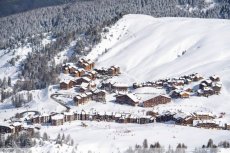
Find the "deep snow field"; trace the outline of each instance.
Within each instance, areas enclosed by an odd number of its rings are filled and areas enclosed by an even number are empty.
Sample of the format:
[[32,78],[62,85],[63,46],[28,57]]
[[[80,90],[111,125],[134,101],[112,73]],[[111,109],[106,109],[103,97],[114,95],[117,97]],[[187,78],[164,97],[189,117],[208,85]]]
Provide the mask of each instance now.
[[[220,76],[223,87],[220,95],[207,98],[201,97],[194,97],[184,100],[174,100],[168,104],[158,106],[154,109],[161,111],[166,110],[181,110],[186,112],[203,111],[211,112],[215,114],[225,112],[226,116],[221,120],[230,123],[230,45],[230,21],[226,20],[186,18],[155,18],[145,15],[126,15],[113,26],[110,28],[108,33],[103,34],[103,38],[101,43],[97,45],[87,57],[96,61],[96,67],[108,67],[112,65],[117,65],[121,67],[122,75],[112,80],[131,85],[135,82],[139,82],[152,81],[168,77],[180,76],[186,74],[197,72],[207,77],[215,74]],[[114,152],[123,151],[136,144],[141,144],[145,138],[151,143],[159,142],[167,148],[170,145],[175,147],[178,143],[184,143],[191,149],[202,146],[207,143],[208,139],[212,138],[217,145],[221,141],[226,140],[230,141],[230,132],[221,130],[211,130],[167,124],[161,124],[157,123],[145,125],[129,124],[122,124],[99,122],[85,122],[88,126],[83,128],[80,121],[75,121],[58,127],[46,126],[41,129],[42,134],[45,130],[51,137],[55,138],[58,133],[70,134],[78,146],[79,152],[87,152],[90,150],[103,153]],[[17,112],[22,112],[28,110],[37,110],[43,113],[47,113],[56,111],[60,112],[66,109],[49,98],[51,94],[57,92],[62,93],[63,91],[59,91],[57,85],[55,85],[40,91],[33,91],[33,101],[27,104],[26,108],[13,108],[10,99],[0,105],[0,119],[1,121],[12,116]],[[71,104],[71,98],[63,98],[70,106],[74,110],[88,110],[126,112],[139,113],[143,113],[148,110],[152,110],[152,108],[145,109],[140,107],[133,107],[113,103],[114,97],[110,95],[106,104],[91,102],[83,106],[76,107]],[[0,60],[1,70],[10,75],[15,73],[16,68],[6,68],[1,58]],[[143,92],[151,90],[144,88],[134,92]],[[75,94],[73,90],[65,91],[65,92],[71,95]],[[23,49],[22,56],[31,50]],[[65,55],[64,51],[59,56]],[[35,148],[34,152],[38,152]]]

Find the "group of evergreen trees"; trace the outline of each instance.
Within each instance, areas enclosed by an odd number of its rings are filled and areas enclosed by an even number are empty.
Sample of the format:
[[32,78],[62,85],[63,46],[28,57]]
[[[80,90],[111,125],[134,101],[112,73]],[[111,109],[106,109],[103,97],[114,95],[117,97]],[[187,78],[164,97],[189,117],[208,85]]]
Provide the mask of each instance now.
[[34,146],[38,143],[41,147],[43,145],[45,141],[50,141],[48,142],[55,141],[56,144],[61,144],[59,145],[65,144],[70,146],[74,146],[74,142],[70,135],[65,136],[65,134],[60,135],[60,132],[58,135],[56,139],[55,140],[51,140],[47,133],[45,131],[42,136],[41,136],[39,131],[34,132],[30,133],[32,132],[23,131],[18,134],[12,134],[8,135],[0,134],[0,148],[30,148]]
[[12,105],[16,107],[20,107],[33,100],[33,96],[32,93],[28,92],[26,94],[20,93],[16,94],[11,97]]
[[[159,142],[154,143],[156,144],[150,144],[149,146],[147,139],[145,139],[142,145],[138,145],[136,144],[134,148],[131,147],[124,152],[127,153],[186,153],[187,151],[188,150],[186,145],[182,143],[179,143],[175,149],[169,146],[167,149],[162,146],[161,146]],[[218,145],[214,144],[213,140],[211,139],[209,139],[207,145],[203,145],[201,148],[189,149],[189,152],[198,153],[217,153],[218,151],[218,147],[223,148],[230,148],[230,146],[229,142],[225,141],[219,143]]]
[[99,26],[107,22],[110,22],[112,19],[117,18],[122,14],[132,13],[133,14],[139,13],[140,14],[146,14],[158,17],[172,16],[173,17],[191,17],[214,18],[230,18],[230,13],[229,9],[230,4],[229,0],[215,0],[217,4],[214,8],[203,11],[199,10],[195,10],[192,12],[182,10],[177,6],[188,4],[195,6],[201,9],[206,6],[204,0],[166,0],[162,1],[156,0],[90,0],[74,0],[76,1],[67,4],[38,9],[5,17],[0,18],[0,48],[6,47],[14,42],[17,42],[19,39],[28,37],[37,34],[51,31],[58,34],[71,32],[84,33],[91,27]]
[[[74,40],[78,40],[73,49],[75,54],[68,60],[76,61],[77,57],[76,55],[87,55],[93,46],[100,42],[101,38],[101,33],[104,27],[113,24],[124,15],[129,13],[136,14],[147,14],[156,17],[164,17],[168,16],[177,17],[190,17],[213,18],[230,18],[229,7],[230,3],[229,0],[214,0],[218,4],[213,8],[202,11],[206,4],[204,0],[165,0],[163,1],[155,0],[79,0],[71,0],[71,3],[55,6],[42,8],[5,17],[0,18],[0,48],[8,49],[10,50],[24,43],[29,43],[32,47],[32,51],[21,65],[21,73],[19,74],[19,78],[25,81],[20,81],[15,84],[14,91],[38,89],[44,88],[51,84],[59,83],[57,77],[61,70],[61,66],[56,64],[53,58]],[[55,41],[45,47],[41,44],[41,40],[44,38],[42,33],[49,33],[52,32],[52,37],[56,39]],[[185,5],[190,5],[194,7],[200,8],[191,12],[184,10],[179,7]],[[15,59],[9,61],[13,66],[15,63]]]

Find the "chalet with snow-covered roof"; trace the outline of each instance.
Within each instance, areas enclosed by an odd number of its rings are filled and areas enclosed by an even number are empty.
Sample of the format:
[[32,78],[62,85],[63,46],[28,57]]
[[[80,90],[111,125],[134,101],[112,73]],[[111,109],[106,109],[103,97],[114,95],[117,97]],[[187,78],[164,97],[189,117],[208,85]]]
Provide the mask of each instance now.
[[208,86],[210,87],[212,84],[212,80],[208,79],[207,79],[203,81],[202,80],[201,84],[204,83]]
[[208,85],[207,84],[203,82],[204,83],[200,83],[199,85],[199,89],[204,90],[204,88],[208,87]]
[[124,83],[120,83],[116,82],[117,83],[112,84],[112,91],[115,92],[127,92],[128,90],[129,85],[128,87],[128,85]]
[[154,122],[154,118],[150,116],[141,116],[137,118],[137,123],[140,124],[146,124]]
[[22,123],[20,122],[15,122],[13,123],[9,126],[13,126],[14,127],[14,131],[15,133],[19,133],[22,129]]
[[105,112],[105,120],[108,121],[113,121],[114,120],[114,116],[115,116],[113,112]]
[[91,81],[92,80],[86,77],[82,77],[78,79],[77,78],[76,83],[77,85],[81,85],[83,83],[90,83]]
[[193,115],[192,114],[188,114],[183,112],[180,112],[176,113],[173,117],[173,122],[174,120],[176,124],[183,125],[192,125],[193,124],[193,120],[195,119]]
[[109,92],[112,92],[112,85],[115,83],[107,82],[103,82],[102,81],[101,86],[100,88]]
[[210,76],[210,80],[214,82],[216,82],[220,81],[220,77],[216,75],[212,75],[214,76]]
[[194,127],[206,128],[210,129],[208,128],[218,128],[219,130],[220,126],[219,123],[213,120],[195,120],[194,119],[193,124]]
[[172,90],[169,94],[170,97],[173,98],[179,98],[180,96],[180,92],[182,91],[178,90]]
[[156,118],[156,122],[165,122],[172,121],[173,120],[173,116],[177,113],[174,112],[166,111],[164,112],[163,112],[157,115]]
[[80,90],[78,91],[83,93],[90,89],[90,84],[88,83],[82,82],[79,89]]
[[69,81],[62,81],[60,84],[60,89],[63,90],[67,90],[71,88],[69,84]]
[[116,98],[116,102],[121,104],[125,104],[133,106],[137,106],[138,105],[140,101],[135,95],[131,94],[126,94],[122,95],[117,95]]
[[203,92],[203,96],[207,97],[213,95],[214,94],[214,90],[210,87],[204,87]]
[[203,79],[203,78],[200,74],[196,73],[191,75],[190,74],[190,79],[193,81],[199,81]]
[[184,91],[183,91],[179,93],[180,98],[184,99],[185,98],[189,98],[190,96],[190,94],[188,92]]
[[187,84],[193,83],[192,82],[192,80],[188,78],[186,79],[185,79],[184,83]]
[[51,116],[51,125],[56,126],[63,125],[64,121],[64,115],[62,114],[58,114]]
[[75,103],[77,106],[80,105],[84,104],[91,100],[92,98],[92,94],[88,92],[80,94],[79,94],[74,97],[73,99]]
[[93,91],[93,95],[92,98],[94,101],[101,102],[106,102],[106,91],[102,90],[95,90],[97,91]]
[[144,107],[152,107],[156,106],[160,104],[165,104],[171,102],[171,98],[165,95],[149,95],[151,96],[146,96],[142,97],[141,102],[143,104],[140,104]]
[[220,94],[221,88],[222,88],[222,84],[220,83],[216,83],[216,82],[212,84],[212,87],[214,94],[218,94],[216,95]]
[[77,64],[78,66],[83,68],[88,71],[90,71],[94,68],[95,64],[94,62],[89,59],[87,60],[82,58],[82,59],[79,60]]
[[64,112],[64,122],[70,122],[74,120],[74,113],[72,112]]
[[213,113],[207,112],[195,112],[194,115],[197,121],[198,120],[210,120],[215,118],[215,115]]
[[113,76],[121,74],[120,73],[120,67],[118,66],[112,66],[108,69],[108,73],[107,71],[108,75]]

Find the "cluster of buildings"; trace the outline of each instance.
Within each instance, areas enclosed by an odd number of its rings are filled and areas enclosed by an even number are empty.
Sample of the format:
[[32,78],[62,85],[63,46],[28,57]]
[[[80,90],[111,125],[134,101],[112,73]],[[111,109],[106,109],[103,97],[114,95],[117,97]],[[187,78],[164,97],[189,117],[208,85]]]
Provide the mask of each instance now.
[[[207,97],[215,94],[219,94],[221,90],[222,85],[220,82],[220,77],[214,75],[205,80],[204,79],[201,75],[197,73],[193,73],[193,74],[181,76],[182,77],[174,78],[163,79],[153,82],[147,82],[139,84],[138,83],[134,83],[133,86],[134,89],[143,87],[147,87],[164,88],[171,98],[188,98],[193,94],[200,96],[205,96]],[[197,82],[200,81],[202,82],[199,85],[199,89],[193,88],[184,88],[185,86],[190,84],[194,82]]]
[[116,100],[114,101],[120,104],[125,104],[133,106],[149,107],[153,107],[160,104],[165,104],[171,102],[171,98],[169,96],[160,94],[144,96],[141,97],[130,93],[126,94],[124,94],[116,95]]
[[93,69],[100,75],[115,76],[118,76],[120,73],[120,67],[115,65],[113,66],[112,66],[109,68],[103,68]]
[[32,134],[37,130],[39,130],[42,125],[47,125],[58,126],[62,125],[66,122],[71,122],[76,120],[87,121],[103,121],[107,122],[126,123],[147,124],[156,122],[160,122],[162,123],[167,122],[171,122],[177,125],[181,125],[202,128],[215,129],[230,130],[230,124],[221,122],[217,120],[217,116],[209,112],[193,112],[195,113],[175,112],[165,111],[160,113],[152,111],[149,111],[142,115],[138,114],[125,113],[113,112],[104,112],[88,111],[83,110],[79,111],[70,111],[62,113],[58,113],[44,114],[34,115],[29,118],[22,120],[18,119],[17,121],[11,121],[10,123],[6,122],[0,124],[0,134],[9,133],[16,134],[22,131],[26,131]]
[[203,79],[203,78],[200,74],[196,73],[192,73],[194,74],[186,75],[179,77],[170,78],[162,79],[155,81],[150,81],[143,83],[134,83],[133,86],[134,89],[144,87],[158,87],[163,88],[163,87],[170,91],[171,90],[172,90],[178,86],[183,86],[187,84],[191,84],[190,83],[199,81]]
[[222,87],[222,83],[220,81],[220,77],[219,77],[215,75],[213,76],[210,77],[210,78],[203,81],[199,84],[199,89],[197,91],[197,95],[199,96],[203,96],[207,97],[215,94],[217,95],[220,94],[221,89]]
[[147,112],[147,115],[150,115],[156,118],[156,122],[172,122],[176,124],[177,125],[191,126],[194,127],[211,129],[215,128],[216,129],[230,130],[230,124],[228,123],[221,122],[221,121],[217,119],[221,117],[218,117],[212,113],[208,112],[196,112],[192,113],[178,112],[165,111],[160,113],[152,111]]
[[81,59],[75,64],[71,63],[63,65],[63,73],[72,75],[76,79],[72,80],[62,81],[60,83],[60,89],[65,90],[75,87],[76,93],[77,93],[74,97],[73,99],[76,105],[79,105],[84,104],[92,100],[100,102],[105,102],[106,100],[106,92],[105,90],[97,89],[95,81],[97,79],[98,75],[108,75],[112,76],[119,75],[120,73],[120,68],[117,66],[112,66],[108,69],[96,69],[94,70],[95,63],[90,60],[82,59]]
[[97,90],[92,90],[84,93],[80,93],[75,96],[74,97],[73,99],[76,105],[81,105],[86,103],[92,100],[99,102],[104,102],[105,104],[106,100],[106,91],[102,90],[101,90],[95,89]]
[[155,120],[155,118],[149,115],[134,115],[130,113],[105,112],[87,111],[81,110],[83,111],[70,111],[62,113],[57,113],[45,114],[33,115],[26,119],[21,118],[16,121],[5,122],[0,124],[0,132],[1,134],[8,133],[16,134],[24,130],[25,130],[32,133],[36,130],[39,130],[42,125],[47,125],[58,126],[62,125],[66,122],[71,122],[76,120],[87,121],[104,121],[108,122],[125,123],[131,123],[144,124],[153,123]]
[[72,76],[77,78],[78,79],[70,80],[65,80],[60,82],[60,89],[65,90],[67,90],[77,85],[83,88],[83,89],[96,87],[94,82],[92,81],[95,80],[97,77],[97,72],[93,70],[93,69],[95,65],[91,60],[80,59],[78,62],[79,63],[73,64],[74,63],[63,64],[62,68],[64,74],[69,74]]
[[125,83],[114,82],[110,81],[104,81],[101,83],[101,87],[100,88],[110,93],[127,93],[129,88],[129,85]]
[[23,131],[26,131],[28,134],[33,135],[36,131],[40,130],[40,125],[31,125],[31,124],[29,125],[26,123],[19,121],[15,121],[13,122],[4,122],[0,123],[0,134],[10,133],[13,134],[18,134]]

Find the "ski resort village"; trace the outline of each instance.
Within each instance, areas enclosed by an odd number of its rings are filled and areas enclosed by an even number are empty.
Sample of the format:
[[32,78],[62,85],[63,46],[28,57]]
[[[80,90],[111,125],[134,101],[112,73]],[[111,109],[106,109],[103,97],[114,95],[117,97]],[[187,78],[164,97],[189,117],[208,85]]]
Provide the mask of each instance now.
[[[174,147],[183,142],[190,148],[200,147],[211,139],[217,144],[223,141],[229,141],[230,135],[230,47],[229,43],[230,29],[230,22],[226,20],[174,18],[155,18],[145,15],[126,15],[103,33],[101,42],[92,48],[91,52],[86,55],[76,56],[77,60],[73,62],[66,62],[72,55],[72,49],[71,45],[54,57],[54,63],[61,66],[57,84],[52,84],[44,89],[28,91],[20,91],[20,97],[28,100],[17,107],[11,104],[17,102],[17,97],[12,96],[4,100],[0,105],[0,131],[1,135],[18,135],[24,131],[32,135],[36,133],[47,133],[50,140],[56,139],[57,134],[70,135],[77,146],[77,151],[86,152],[92,149],[98,152],[121,152],[136,144],[141,144],[145,138],[152,142],[159,142],[167,148],[170,144]],[[18,76],[17,66],[30,51],[28,46],[24,55],[16,61],[15,67],[6,64],[11,55],[6,54],[1,56],[0,70],[3,75],[7,74],[12,80],[12,85],[18,81]],[[55,40],[47,40],[44,46]]]

